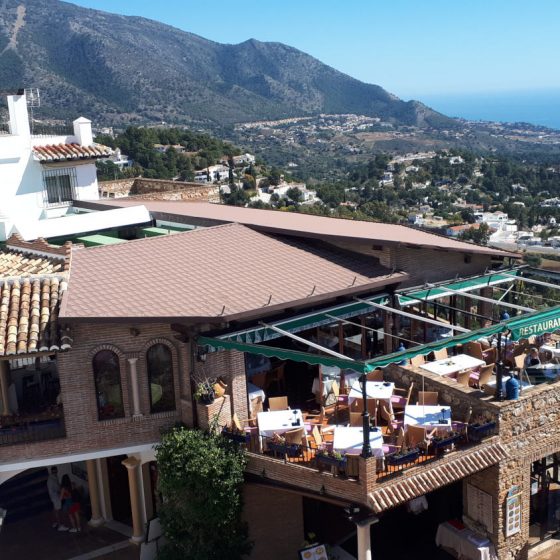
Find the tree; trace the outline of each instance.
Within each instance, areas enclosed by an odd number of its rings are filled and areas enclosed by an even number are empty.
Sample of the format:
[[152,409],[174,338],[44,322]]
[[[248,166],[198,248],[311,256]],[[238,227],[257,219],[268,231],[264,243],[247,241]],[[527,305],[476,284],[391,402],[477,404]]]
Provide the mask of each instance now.
[[490,235],[490,231],[489,226],[485,223],[481,223],[479,228],[472,227],[462,233],[460,237],[464,240],[469,240],[481,245],[486,245],[489,239]]
[[291,188],[287,190],[286,195],[289,200],[293,201],[297,205],[301,202],[303,201],[303,195],[301,191],[301,190],[296,187],[291,187]]
[[246,457],[237,444],[218,435],[185,428],[176,428],[164,435],[156,450],[159,478],[159,488],[164,497],[160,512],[160,518],[167,543],[158,556],[163,560],[239,560],[252,549],[252,545],[248,539],[248,528],[241,518],[242,508],[241,490]]

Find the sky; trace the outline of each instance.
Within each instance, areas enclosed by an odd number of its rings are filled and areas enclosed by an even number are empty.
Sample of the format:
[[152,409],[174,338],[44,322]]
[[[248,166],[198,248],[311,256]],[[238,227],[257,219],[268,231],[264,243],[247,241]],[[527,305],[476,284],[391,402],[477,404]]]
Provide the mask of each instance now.
[[163,0],[73,0],[74,4],[120,14],[141,16],[159,21],[221,43],[239,43],[251,38],[263,41],[278,41],[297,48],[337,69],[365,82],[378,84],[404,99],[428,97],[433,95],[540,90],[560,90],[560,73],[557,68],[560,57],[560,37],[558,30],[560,3],[556,0],[326,0]]

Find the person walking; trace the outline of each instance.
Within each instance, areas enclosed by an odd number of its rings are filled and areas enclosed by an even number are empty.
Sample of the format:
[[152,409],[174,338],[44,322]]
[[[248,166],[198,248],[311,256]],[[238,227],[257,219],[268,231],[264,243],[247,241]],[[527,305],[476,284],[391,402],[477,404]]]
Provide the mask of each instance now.
[[61,531],[67,531],[68,527],[61,523],[61,502],[60,495],[61,489],[58,477],[58,470],[56,466],[52,466],[47,481],[47,488],[50,499],[53,505],[53,522],[52,527]]
[[60,486],[61,486],[60,496],[62,505],[62,511],[67,514],[71,527],[68,532],[72,533],[81,532],[80,509],[80,503],[77,497],[77,493],[73,487],[69,477],[66,473],[62,478]]

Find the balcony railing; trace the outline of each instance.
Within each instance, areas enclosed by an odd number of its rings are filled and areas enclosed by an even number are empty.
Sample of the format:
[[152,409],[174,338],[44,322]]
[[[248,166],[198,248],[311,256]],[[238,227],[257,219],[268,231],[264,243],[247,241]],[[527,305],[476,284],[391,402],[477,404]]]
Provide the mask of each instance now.
[[74,131],[72,123],[55,124],[35,123],[31,123],[31,132],[32,136],[66,136],[73,135]]
[[0,446],[5,445],[11,445],[23,443],[30,443],[54,439],[61,438],[66,436],[64,419],[60,410],[60,415],[56,415],[49,417],[4,417],[0,422]]
[[[224,429],[222,435],[238,443],[248,451],[280,461],[286,464],[294,464],[322,472],[327,471],[338,477],[359,480],[359,455],[340,454],[329,451],[328,445],[322,448],[312,445],[287,443],[262,436],[255,432],[235,433]],[[497,433],[496,422],[464,424],[461,432],[452,432],[435,437],[426,445],[390,452],[377,459],[377,480],[381,482],[407,470],[431,462],[436,462],[451,452],[471,449]]]

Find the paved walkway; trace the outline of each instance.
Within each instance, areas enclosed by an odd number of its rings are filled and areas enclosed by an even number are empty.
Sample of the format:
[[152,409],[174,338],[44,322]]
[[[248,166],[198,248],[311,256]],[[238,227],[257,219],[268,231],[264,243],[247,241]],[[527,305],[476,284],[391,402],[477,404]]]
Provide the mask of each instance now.
[[[94,552],[100,549],[108,550],[108,554],[100,557],[106,560],[137,560],[139,556],[139,547],[129,544],[127,537],[122,534],[105,527],[93,528],[84,523],[81,533],[58,532],[51,527],[52,520],[50,513],[44,513],[33,517],[4,525],[0,533],[0,558],[12,559],[55,560],[69,560],[75,558],[86,560],[90,558],[99,558]],[[113,547],[122,547],[118,550],[111,552]]]

